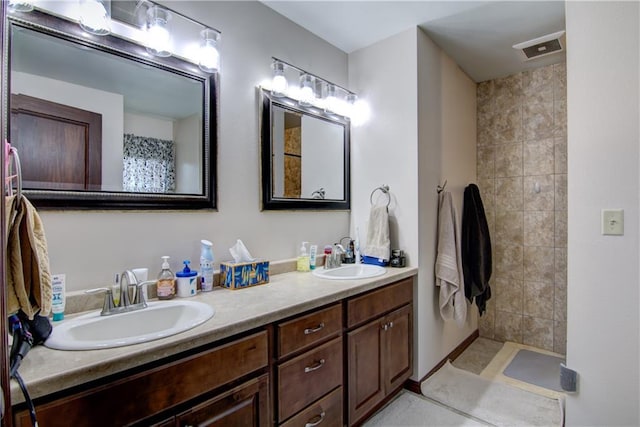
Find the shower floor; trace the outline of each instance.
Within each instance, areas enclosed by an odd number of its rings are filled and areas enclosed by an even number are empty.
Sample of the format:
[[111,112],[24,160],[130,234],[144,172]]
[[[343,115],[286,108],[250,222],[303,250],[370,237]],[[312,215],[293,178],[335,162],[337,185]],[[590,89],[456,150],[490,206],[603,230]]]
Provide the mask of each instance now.
[[553,398],[561,398],[564,394],[559,384],[560,368],[560,363],[565,361],[563,355],[521,344],[508,342],[500,343],[501,347],[492,359],[479,374],[488,379],[498,380],[517,387]]

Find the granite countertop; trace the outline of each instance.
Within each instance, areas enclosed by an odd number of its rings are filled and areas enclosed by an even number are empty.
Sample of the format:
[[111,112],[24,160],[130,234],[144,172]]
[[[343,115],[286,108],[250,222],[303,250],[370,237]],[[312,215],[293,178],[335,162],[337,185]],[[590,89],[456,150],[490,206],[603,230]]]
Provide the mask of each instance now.
[[[237,290],[215,287],[213,292],[201,293],[188,299],[210,304],[216,311],[214,316],[205,323],[185,332],[165,338],[145,343],[116,348],[82,351],[64,351],[38,346],[32,349],[22,363],[19,372],[27,386],[32,399],[88,382],[197,347],[217,341],[357,294],[368,291],[417,274],[418,269],[414,267],[388,268],[385,274],[374,278],[354,280],[329,280],[318,278],[309,273],[290,272],[272,275],[268,284]],[[16,381],[12,379],[11,386],[12,405],[25,401]]]

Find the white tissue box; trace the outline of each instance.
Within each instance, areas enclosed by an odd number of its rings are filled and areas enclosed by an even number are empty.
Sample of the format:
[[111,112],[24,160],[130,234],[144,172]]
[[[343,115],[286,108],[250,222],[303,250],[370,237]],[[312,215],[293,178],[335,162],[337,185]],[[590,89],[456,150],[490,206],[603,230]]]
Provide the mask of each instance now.
[[231,289],[239,289],[257,285],[264,284],[269,282],[269,261],[256,260],[258,261],[236,263],[232,261],[221,262],[220,267],[220,286]]

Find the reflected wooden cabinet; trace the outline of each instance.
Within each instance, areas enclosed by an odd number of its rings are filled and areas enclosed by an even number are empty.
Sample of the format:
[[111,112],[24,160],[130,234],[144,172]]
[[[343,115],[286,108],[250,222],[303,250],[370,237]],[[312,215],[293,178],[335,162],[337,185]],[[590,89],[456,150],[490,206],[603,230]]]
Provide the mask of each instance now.
[[387,398],[399,390],[412,373],[412,280],[405,280],[359,297],[349,300],[347,304],[347,316],[350,329],[347,336],[348,417],[349,425],[359,424],[369,415]]

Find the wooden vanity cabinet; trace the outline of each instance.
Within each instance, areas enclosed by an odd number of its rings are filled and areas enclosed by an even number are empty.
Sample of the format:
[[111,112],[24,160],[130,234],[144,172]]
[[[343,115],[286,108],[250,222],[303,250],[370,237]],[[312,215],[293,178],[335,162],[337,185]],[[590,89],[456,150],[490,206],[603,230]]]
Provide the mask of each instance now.
[[277,354],[275,371],[276,391],[275,424],[288,427],[299,426],[343,426],[343,342],[342,338],[343,320],[342,303],[336,303],[326,308],[315,310],[276,325],[276,342]]
[[[39,424],[46,427],[91,426],[130,426],[183,427],[196,425],[217,426],[235,426],[329,427],[360,424],[403,386],[412,372],[412,318],[413,277],[267,325],[256,332],[244,334],[181,357],[177,356],[64,392],[35,400]],[[23,403],[14,408],[14,426],[31,427],[30,416]]]
[[347,301],[347,353],[348,425],[355,425],[360,423],[387,398],[399,390],[412,373],[412,295],[413,283],[412,279],[407,279]]
[[[36,409],[39,425],[50,427],[84,426],[110,426],[143,425],[182,426],[205,423],[216,426],[267,426],[271,424],[268,371],[269,355],[268,333],[264,330],[174,361],[137,372],[115,380],[47,402],[36,402]],[[28,410],[15,411],[15,426],[31,426]]]

